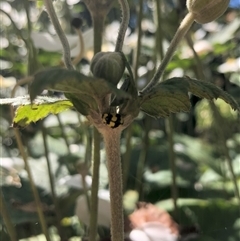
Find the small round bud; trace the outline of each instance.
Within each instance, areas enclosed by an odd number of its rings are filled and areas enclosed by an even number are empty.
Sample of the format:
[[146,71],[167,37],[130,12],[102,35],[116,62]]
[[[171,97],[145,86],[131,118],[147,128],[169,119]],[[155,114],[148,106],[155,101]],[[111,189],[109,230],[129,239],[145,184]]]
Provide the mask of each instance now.
[[116,86],[122,77],[125,69],[125,63],[120,52],[98,52],[93,58],[91,62],[90,68],[92,72],[95,77],[102,78],[114,84]]
[[219,17],[226,11],[229,4],[230,0],[187,0],[186,4],[187,6],[188,11],[193,14],[196,22],[203,24],[213,21]]
[[71,24],[74,28],[78,29],[81,28],[82,24],[83,24],[83,20],[81,18],[77,17],[76,17],[72,19]]

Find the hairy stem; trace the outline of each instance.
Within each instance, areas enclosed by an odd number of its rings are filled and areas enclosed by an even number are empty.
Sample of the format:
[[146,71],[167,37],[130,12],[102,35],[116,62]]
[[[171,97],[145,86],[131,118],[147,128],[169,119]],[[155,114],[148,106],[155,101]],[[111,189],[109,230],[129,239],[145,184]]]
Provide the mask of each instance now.
[[170,45],[160,65],[157,70],[157,71],[151,80],[148,84],[141,92],[142,94],[149,92],[158,82],[166,68],[169,62],[172,58],[175,51],[178,45],[189,29],[194,21],[194,17],[193,17],[192,13],[188,13],[182,21],[170,44]]
[[121,161],[120,146],[120,142],[121,130],[115,129],[109,129],[110,130],[106,130],[102,133],[104,139],[106,154],[108,168],[109,184],[111,204],[111,240],[118,241],[123,241],[124,239],[123,205],[122,182],[122,172]]
[[54,9],[53,5],[52,0],[44,0],[45,6],[46,8],[52,23],[59,38],[62,44],[63,48],[63,52],[64,62],[67,69],[74,69],[71,61],[70,50],[69,44],[67,39],[61,27]]
[[126,190],[128,178],[130,165],[130,162],[132,150],[132,140],[133,127],[131,124],[127,129],[125,133],[125,139],[126,143],[125,146],[127,147],[122,159],[123,161],[123,192],[127,191]]
[[122,51],[122,50],[124,39],[127,29],[129,22],[130,17],[130,13],[129,6],[127,0],[118,0],[121,7],[122,13],[122,20],[119,31],[116,43],[115,50],[117,52]]

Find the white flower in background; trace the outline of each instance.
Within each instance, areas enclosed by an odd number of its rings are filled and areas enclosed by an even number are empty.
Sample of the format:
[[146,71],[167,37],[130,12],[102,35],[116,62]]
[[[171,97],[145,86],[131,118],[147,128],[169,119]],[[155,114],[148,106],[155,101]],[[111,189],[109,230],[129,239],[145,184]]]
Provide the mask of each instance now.
[[0,186],[6,185],[10,185],[15,186],[20,188],[21,186],[21,182],[18,172],[24,169],[24,163],[22,159],[15,157],[12,158],[8,157],[2,157],[0,161]]
[[[108,190],[99,190],[98,195],[98,224],[99,226],[110,227],[111,218],[110,209],[110,195]],[[81,195],[77,198],[76,203],[75,213],[81,222],[82,222],[86,225],[89,226],[90,218],[90,213],[88,209],[86,198],[84,195]]]
[[235,59],[233,58],[229,59],[228,58],[226,62],[222,64],[218,67],[218,71],[221,73],[227,73],[236,72],[240,72],[240,57]]
[[[77,174],[73,175],[68,175],[62,178],[58,181],[58,185],[65,185],[71,188],[79,189],[83,189],[83,182],[82,175],[80,174]],[[86,187],[89,189],[91,187],[92,181],[92,177],[88,175],[85,176]]]
[[[42,49],[46,51],[53,52],[61,52],[63,48],[62,49],[62,45],[58,37],[56,36],[54,36],[46,32],[32,32],[31,35],[34,45],[37,48]],[[76,35],[68,35],[67,37],[70,47],[71,48],[72,48],[76,46],[78,41],[78,36]]]
[[130,222],[132,229],[129,234],[131,241],[177,241],[179,234],[179,229],[178,225],[165,210],[163,210],[149,203],[139,203],[138,209],[133,212],[129,217]]
[[165,227],[159,223],[155,222],[150,222],[143,224],[142,227],[137,228],[132,230],[129,235],[131,241],[177,241],[177,235],[173,234],[170,229]]

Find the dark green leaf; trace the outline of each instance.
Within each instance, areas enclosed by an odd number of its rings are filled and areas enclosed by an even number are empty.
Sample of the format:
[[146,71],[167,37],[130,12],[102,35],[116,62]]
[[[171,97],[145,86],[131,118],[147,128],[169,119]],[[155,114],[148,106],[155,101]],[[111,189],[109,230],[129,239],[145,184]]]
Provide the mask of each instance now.
[[[118,89],[112,84],[103,79],[100,79],[86,76],[76,71],[72,70],[72,71],[60,68],[55,68],[51,69],[45,70],[36,74],[32,83],[29,88],[31,100],[32,100],[45,89],[59,91],[66,93],[68,98],[74,102],[76,106],[81,106],[80,109],[83,109],[83,113],[87,114],[87,109],[89,108],[96,109],[98,105],[98,101],[101,100],[109,94],[113,92],[116,96],[120,96],[127,99],[131,97],[127,93]],[[77,104],[75,103],[77,99]],[[82,102],[82,104],[79,103]]]
[[29,104],[20,106],[17,108],[13,122],[15,126],[19,126],[23,127],[30,124],[31,122],[35,122],[41,119],[42,119],[51,113],[53,114],[57,114],[70,108],[74,106],[73,105],[69,100],[60,100],[50,103],[41,103],[40,105],[36,104],[32,104],[32,105]]
[[189,111],[191,106],[189,101],[188,92],[188,87],[179,81],[176,81],[176,78],[173,78],[157,85],[152,91],[148,93],[143,96],[140,96],[141,105],[141,109],[149,115],[155,117],[167,117],[171,112],[174,113],[182,111]]
[[187,82],[189,85],[189,92],[190,92],[197,96],[201,98],[205,98],[209,100],[211,100],[219,98],[223,100],[227,103],[235,110],[239,109],[239,107],[237,103],[233,97],[226,92],[221,89],[213,84],[209,82],[203,81],[198,81],[198,80],[187,77],[183,78],[182,78],[178,81],[187,81]]
[[235,110],[240,110],[240,109],[236,101],[227,93],[213,84],[208,82],[200,81],[186,77],[180,78],[176,77],[165,81],[159,84],[155,87],[148,93],[144,95],[140,96],[141,105],[141,109],[149,115],[156,117],[165,117],[172,113],[184,111],[189,111],[191,105],[189,100],[188,93],[189,92],[201,98],[205,98],[209,100],[220,98],[226,102]]

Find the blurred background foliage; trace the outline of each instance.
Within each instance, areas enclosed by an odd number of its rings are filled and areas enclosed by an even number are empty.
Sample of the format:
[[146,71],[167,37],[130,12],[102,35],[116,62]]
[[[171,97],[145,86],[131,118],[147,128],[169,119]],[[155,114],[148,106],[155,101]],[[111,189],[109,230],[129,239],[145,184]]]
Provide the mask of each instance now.
[[[122,154],[126,213],[132,213],[136,201],[150,202],[170,212],[181,226],[197,226],[201,235],[188,240],[221,241],[236,241],[240,239],[240,224],[239,193],[234,185],[234,178],[239,190],[240,180],[240,134],[239,113],[232,111],[228,105],[219,100],[215,101],[216,111],[211,108],[208,101],[190,95],[192,106],[191,112],[171,115],[174,132],[173,141],[175,174],[169,162],[169,143],[167,127],[164,119],[153,120],[141,112],[136,120],[122,135]],[[72,109],[55,116],[51,116],[20,130],[24,146],[27,151],[29,162],[52,240],[59,240],[54,238],[56,233],[56,212],[61,212],[61,224],[68,239],[83,235],[85,226],[79,223],[74,213],[76,198],[80,195],[84,195],[91,185],[91,160],[92,128],[83,117]],[[40,69],[60,65],[62,59],[61,46],[41,1],[13,0],[2,0],[0,14],[1,21],[0,30],[1,34],[0,41],[1,47],[0,66],[1,98],[10,97],[12,88],[22,78]],[[200,57],[208,79],[231,94],[240,104],[240,18],[238,1],[231,1],[229,8],[219,20],[204,25],[194,24],[190,32],[196,51]],[[7,211],[17,231],[18,239],[25,239],[41,234],[41,230],[32,193],[22,159],[19,153],[11,124],[12,118],[9,106],[1,106],[0,126],[1,144],[0,180],[2,198],[5,202]],[[85,45],[85,55],[76,68],[85,74],[89,74],[89,64],[93,54],[93,33],[90,15],[83,1],[77,0],[57,1],[55,5],[60,22],[69,41],[73,57],[79,53],[79,40],[70,24],[72,17],[79,17],[83,19],[82,31]],[[143,6],[141,53],[139,57],[138,78],[137,84],[141,89],[153,74],[159,59],[156,7],[156,0],[145,0]],[[163,46],[165,51],[186,11],[184,0],[161,0],[160,4],[162,9],[161,20]],[[183,41],[167,69],[165,77],[184,76],[198,77],[198,67],[187,41]],[[132,64],[137,46],[138,0],[129,0],[131,15],[129,26],[123,50]],[[121,14],[116,0],[106,19],[103,46],[104,51],[113,51]],[[104,148],[102,144],[100,178],[100,189],[107,189],[108,185]],[[53,177],[57,200],[61,208],[57,210],[53,205],[52,192],[49,177],[49,171]],[[0,215],[0,238],[5,241],[9,240],[3,220]],[[17,90],[16,96],[27,94],[27,85],[21,85]],[[172,202],[174,194],[177,199],[177,211]],[[176,185],[172,185],[172,175],[176,176]],[[82,182],[81,176],[86,176],[86,183]],[[229,167],[229,163],[234,171],[234,177]],[[61,97],[61,93],[50,93]],[[43,142],[47,141],[47,150]],[[50,164],[46,160],[47,154]]]

